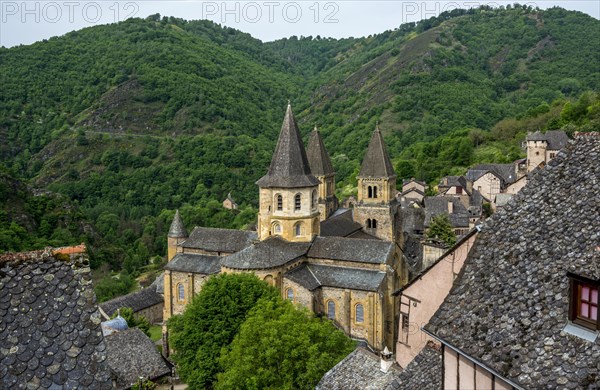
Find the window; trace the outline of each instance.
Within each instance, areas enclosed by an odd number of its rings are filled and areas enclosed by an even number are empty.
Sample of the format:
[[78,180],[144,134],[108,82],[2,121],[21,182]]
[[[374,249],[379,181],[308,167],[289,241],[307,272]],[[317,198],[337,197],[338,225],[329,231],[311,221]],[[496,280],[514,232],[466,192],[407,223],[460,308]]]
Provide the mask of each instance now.
[[463,193],[463,188],[458,186],[457,188],[456,186],[456,194],[460,194],[459,195]]
[[402,332],[404,333],[408,333],[409,329],[409,314],[407,313],[402,313],[401,317],[402,319]]
[[373,189],[373,198],[377,198],[378,197],[377,192],[377,186],[374,186]]
[[282,228],[281,230],[281,225],[278,223],[274,223],[273,226],[273,230],[274,234],[278,235],[281,234]]
[[594,330],[600,329],[598,312],[599,290],[599,285],[596,283],[572,279],[572,295],[571,316],[571,320],[578,324]]
[[185,299],[185,290],[183,284],[182,285],[181,283],[177,285],[178,296],[178,300],[180,301],[184,301]]
[[330,300],[327,304],[327,313],[328,319],[333,320],[335,319],[335,302]]
[[294,198],[295,206],[295,210],[301,210],[301,194],[296,194]]
[[367,219],[366,222],[367,228],[371,228],[371,219]]
[[294,293],[293,289],[289,288],[286,291],[286,293],[287,299],[293,302],[294,300]]
[[555,158],[556,154],[557,153],[550,153],[550,159],[551,159]]
[[295,236],[301,236],[302,234],[302,225],[301,223],[297,223],[294,227]]
[[372,198],[373,195],[372,188],[371,186],[368,186],[368,198]]
[[278,194],[277,196],[276,194],[277,210],[280,211],[283,209],[283,204],[282,195]]
[[359,303],[359,304],[356,305],[355,310],[355,322],[358,323],[362,323],[364,320],[364,310],[363,305]]
[[374,219],[372,219],[371,222],[371,228],[376,229],[377,227],[377,221]]
[[312,193],[311,204],[311,208],[314,209],[317,207],[318,200],[317,197],[317,191],[315,190],[314,189]]

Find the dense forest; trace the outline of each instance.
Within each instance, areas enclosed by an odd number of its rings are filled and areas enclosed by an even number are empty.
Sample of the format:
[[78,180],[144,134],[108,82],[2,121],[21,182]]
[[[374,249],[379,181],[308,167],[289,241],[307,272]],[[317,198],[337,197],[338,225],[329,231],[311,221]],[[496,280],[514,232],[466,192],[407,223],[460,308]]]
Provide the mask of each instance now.
[[[492,9],[454,10],[420,22],[404,24],[395,29],[364,38],[292,37],[265,44],[245,33],[206,21],[190,21],[158,15],[88,28],[26,46],[0,49],[0,251],[32,249],[50,245],[89,243],[93,268],[121,273],[120,279],[107,278],[104,283],[120,283],[120,292],[132,288],[131,278],[156,265],[166,249],[166,232],[175,209],[179,208],[187,225],[245,228],[255,222],[258,192],[254,182],[265,172],[271,157],[287,100],[291,100],[302,131],[305,135],[317,124],[336,168],[339,197],[354,193],[359,164],[376,121],[382,129],[399,178],[415,177],[433,183],[443,175],[461,173],[470,165],[481,162],[509,162],[524,155],[520,145],[528,131],[562,129],[568,132],[598,129],[600,121],[599,21],[583,13],[554,8],[543,10],[516,5]],[[240,204],[240,210],[224,210],[220,204],[229,191]]]

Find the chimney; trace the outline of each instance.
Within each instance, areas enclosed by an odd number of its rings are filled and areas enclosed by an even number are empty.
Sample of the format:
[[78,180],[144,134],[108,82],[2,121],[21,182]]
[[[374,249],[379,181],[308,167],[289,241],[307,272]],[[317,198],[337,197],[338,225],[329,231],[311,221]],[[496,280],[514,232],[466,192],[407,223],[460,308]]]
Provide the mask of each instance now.
[[453,202],[450,200],[448,200],[448,214],[452,214],[453,212]]
[[394,364],[393,355],[389,350],[388,351],[387,345],[384,350],[381,352],[380,367],[380,371],[386,373],[387,373],[393,364]]

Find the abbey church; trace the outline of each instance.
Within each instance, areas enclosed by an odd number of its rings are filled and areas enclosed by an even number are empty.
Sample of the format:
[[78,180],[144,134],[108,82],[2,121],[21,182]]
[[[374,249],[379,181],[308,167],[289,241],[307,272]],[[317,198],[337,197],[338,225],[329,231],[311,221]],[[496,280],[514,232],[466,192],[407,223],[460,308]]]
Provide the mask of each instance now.
[[164,320],[182,312],[194,294],[199,292],[205,280],[211,275],[223,272],[251,272],[280,290],[282,297],[328,318],[353,338],[363,340],[376,350],[395,346],[397,315],[392,293],[407,282],[407,271],[402,256],[402,243],[400,208],[396,200],[396,177],[379,128],[374,131],[359,172],[357,202],[352,209],[339,209],[335,191],[335,172],[317,128],[311,132],[307,150],[304,146],[290,105],[288,105],[276,148],[266,174],[256,182],[259,188],[259,207],[257,231],[249,231],[196,227],[188,234],[177,211],[168,235],[168,263],[165,267],[164,282]]

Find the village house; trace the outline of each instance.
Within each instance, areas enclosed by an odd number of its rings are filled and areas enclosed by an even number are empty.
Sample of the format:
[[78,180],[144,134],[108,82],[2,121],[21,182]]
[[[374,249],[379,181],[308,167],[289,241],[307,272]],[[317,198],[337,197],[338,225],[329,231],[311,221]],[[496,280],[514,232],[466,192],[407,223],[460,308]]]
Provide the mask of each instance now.
[[[408,272],[402,250],[403,238],[399,205],[396,199],[396,177],[379,128],[374,131],[358,175],[358,194],[353,209],[339,209],[335,191],[335,173],[318,130],[314,129],[310,135],[308,153],[304,148],[292,110],[288,105],[276,148],[267,174],[257,181],[259,189],[259,207],[257,232],[248,231],[195,227],[189,236],[177,211],[168,235],[168,263],[165,267],[164,282],[164,320],[182,312],[192,297],[199,292],[208,277],[221,272],[251,272],[280,290],[282,297],[327,317],[351,337],[362,340],[375,350],[394,349],[397,329],[395,307],[392,293],[408,281]],[[164,340],[169,341],[166,326]]]
[[598,314],[598,293],[600,285],[600,250],[598,233],[600,229],[600,195],[598,183],[600,176],[600,133],[580,133],[544,167],[530,172],[529,183],[500,210],[485,223],[465,263],[462,273],[442,305],[423,329],[430,336],[442,344],[443,364],[442,384],[445,389],[497,388],[501,389],[552,388],[600,388],[600,320]]
[[408,199],[416,200],[422,202],[425,195],[426,186],[425,182],[414,180],[416,179],[412,178],[408,180],[403,180],[402,192],[397,195],[398,200],[405,199],[410,200]]
[[226,199],[222,202],[222,206],[227,209],[233,210],[237,210],[238,209],[238,205],[232,197],[230,192],[227,196]]

